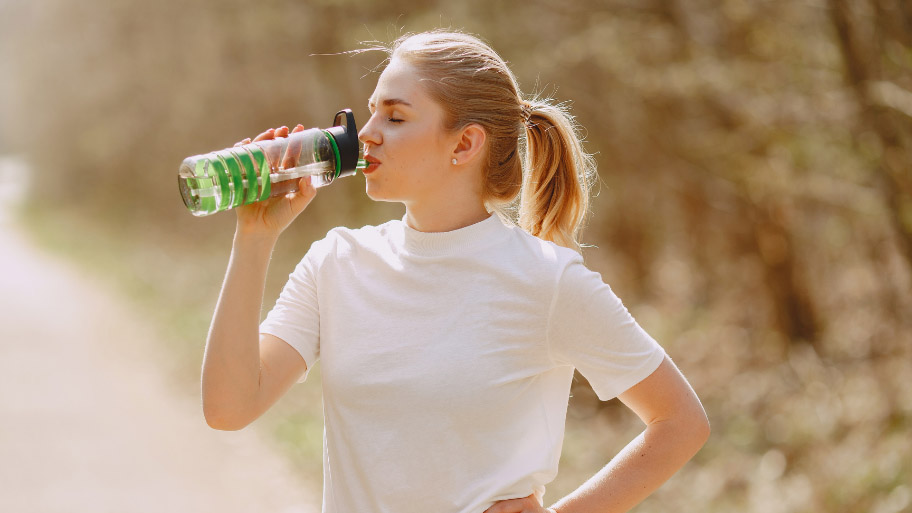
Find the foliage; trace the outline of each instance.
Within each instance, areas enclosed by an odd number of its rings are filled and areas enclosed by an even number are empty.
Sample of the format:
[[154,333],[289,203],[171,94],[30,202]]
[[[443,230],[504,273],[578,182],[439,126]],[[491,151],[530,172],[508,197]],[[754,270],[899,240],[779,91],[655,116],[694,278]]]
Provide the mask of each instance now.
[[[708,511],[912,511],[911,396],[905,387],[912,363],[912,6],[901,0],[759,0],[633,1],[624,0],[465,2],[272,1],[257,3],[162,0],[142,3],[65,2],[1,3],[0,149],[25,154],[34,169],[32,208],[61,217],[76,211],[104,227],[106,239],[145,248],[149,240],[173,252],[153,262],[133,250],[130,264],[158,267],[159,285],[176,308],[191,304],[201,318],[209,314],[197,295],[204,290],[214,302],[220,273],[186,271],[224,267],[223,259],[211,260],[214,247],[227,254],[233,216],[191,219],[179,201],[173,176],[182,157],[225,146],[274,125],[324,126],[339,107],[351,106],[362,121],[382,55],[327,55],[358,48],[360,41],[393,39],[401,33],[449,25],[482,35],[511,63],[526,94],[545,89],[568,101],[588,134],[587,150],[598,154],[601,187],[586,236],[586,259],[618,293],[641,323],[668,349],[704,401],[715,430],[710,443],[687,468],[637,511],[697,508]],[[546,499],[568,493],[601,466],[639,429],[636,420],[613,402],[599,403],[581,378],[574,386],[562,470]],[[330,226],[376,223],[401,214],[395,206],[370,204],[359,178],[328,187],[281,241],[266,295],[273,298],[297,257]],[[312,440],[275,420],[284,440]],[[294,403],[287,411],[301,412],[312,406]]]

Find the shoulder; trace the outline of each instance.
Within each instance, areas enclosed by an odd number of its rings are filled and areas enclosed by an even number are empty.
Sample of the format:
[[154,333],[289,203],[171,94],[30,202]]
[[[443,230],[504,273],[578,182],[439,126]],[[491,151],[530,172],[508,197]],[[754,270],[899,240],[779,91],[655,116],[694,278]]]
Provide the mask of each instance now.
[[533,284],[540,293],[549,297],[553,296],[568,270],[575,266],[583,264],[582,256],[576,251],[539,238],[530,234],[518,226],[505,221],[504,242],[495,246],[491,257],[497,264],[504,278],[511,277],[518,278],[521,282]]
[[576,251],[539,238],[529,233],[518,226],[505,222],[508,232],[509,250],[513,257],[526,264],[535,264],[550,271],[559,273],[572,264],[583,264],[582,255]]

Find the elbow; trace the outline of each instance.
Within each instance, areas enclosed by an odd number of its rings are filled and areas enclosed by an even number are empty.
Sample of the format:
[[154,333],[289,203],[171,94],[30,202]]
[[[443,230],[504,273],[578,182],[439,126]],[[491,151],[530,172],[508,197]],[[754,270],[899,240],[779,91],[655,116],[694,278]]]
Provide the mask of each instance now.
[[204,412],[204,416],[207,424],[210,428],[221,431],[238,431],[246,427],[250,423],[245,421],[240,421],[236,419],[232,419],[228,417],[216,415]]
[[690,438],[695,448],[695,453],[705,445],[711,434],[711,425],[705,411],[701,406],[698,411],[693,413],[690,417],[687,430],[690,434]]
[[206,416],[205,417],[207,424],[210,428],[221,431],[237,431],[242,429],[247,426],[244,424],[231,422],[218,417]]
[[711,434],[711,426],[708,418],[704,412],[700,417],[695,428],[695,437],[698,441],[698,448],[702,448],[706,443],[708,441]]
[[711,433],[710,421],[702,408],[698,408],[678,417],[678,418],[667,424],[667,428],[674,430],[674,436],[678,441],[680,447],[690,453],[691,457],[697,453],[707,442]]
[[695,453],[701,449],[709,439],[711,432],[711,425],[705,409],[699,399],[695,398],[685,409],[681,410],[681,418],[686,430],[688,434],[687,438],[693,445]]
[[223,431],[238,431],[252,423],[256,416],[251,415],[253,408],[250,400],[242,400],[242,395],[234,391],[214,386],[211,381],[206,380],[205,375],[202,384],[201,397],[202,411],[207,425],[213,429]]
[[203,406],[203,415],[208,426],[213,429],[223,431],[237,431],[242,429],[249,425],[253,420],[240,414],[236,408],[216,408],[207,404],[204,399]]

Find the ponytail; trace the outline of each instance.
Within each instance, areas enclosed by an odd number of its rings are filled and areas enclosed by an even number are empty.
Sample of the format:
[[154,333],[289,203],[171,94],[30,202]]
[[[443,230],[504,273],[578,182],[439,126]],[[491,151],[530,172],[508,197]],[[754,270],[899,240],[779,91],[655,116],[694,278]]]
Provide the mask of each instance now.
[[525,171],[521,191],[519,213],[519,226],[533,235],[579,251],[580,245],[578,238],[583,227],[588,209],[590,184],[595,172],[595,162],[591,155],[584,152],[575,119],[561,106],[537,102],[530,104],[524,103],[524,111],[529,113],[526,129],[526,154],[524,164]]

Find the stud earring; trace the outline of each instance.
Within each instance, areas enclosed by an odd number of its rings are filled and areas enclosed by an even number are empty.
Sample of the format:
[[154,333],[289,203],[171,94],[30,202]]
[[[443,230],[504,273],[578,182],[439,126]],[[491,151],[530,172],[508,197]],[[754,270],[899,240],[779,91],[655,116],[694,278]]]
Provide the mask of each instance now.
[[457,159],[455,158],[452,159],[452,164],[455,165],[459,164],[458,163]]

